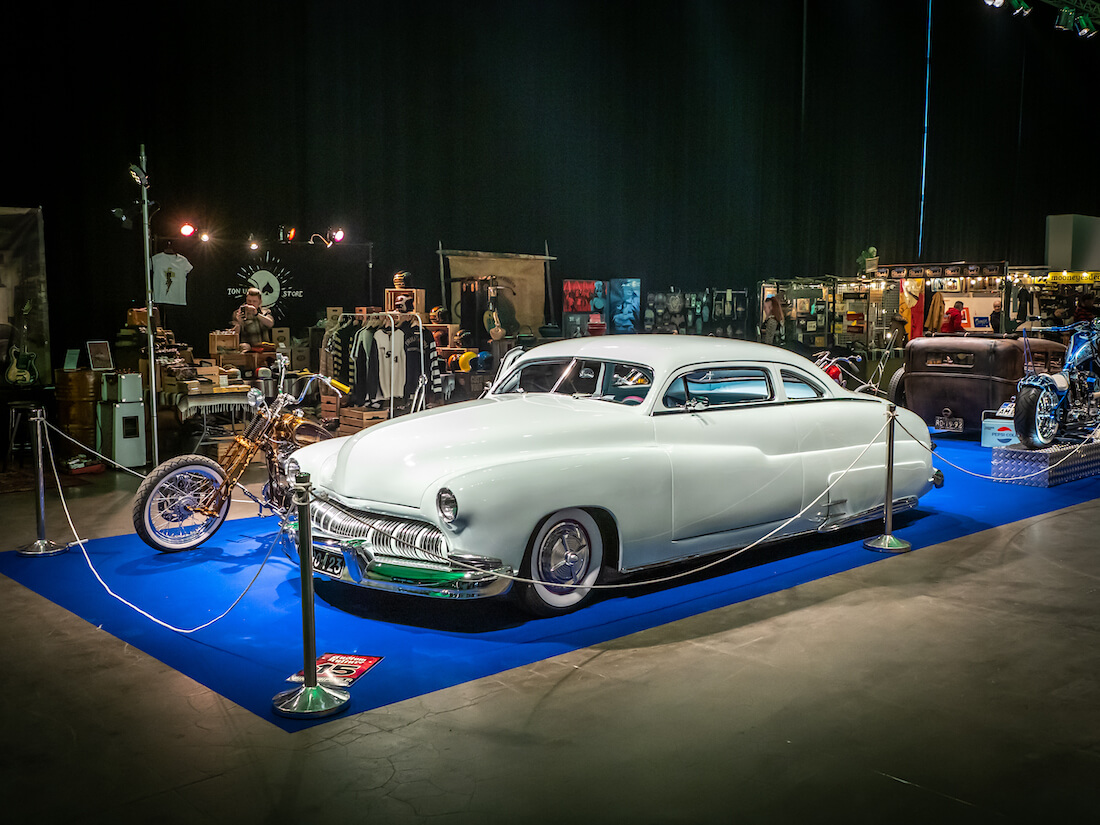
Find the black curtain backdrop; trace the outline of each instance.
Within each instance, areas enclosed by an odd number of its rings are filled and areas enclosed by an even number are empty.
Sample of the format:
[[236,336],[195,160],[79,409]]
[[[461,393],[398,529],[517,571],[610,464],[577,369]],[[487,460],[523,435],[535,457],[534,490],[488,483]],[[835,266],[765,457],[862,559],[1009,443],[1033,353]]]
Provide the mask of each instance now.
[[[1100,43],[1053,30],[1054,9],[1041,4],[1023,21],[976,0],[933,0],[924,223],[920,224],[929,0],[772,0],[765,2],[379,2],[361,3],[192,3],[179,11],[124,4],[94,10],[43,3],[9,13],[3,61],[9,81],[2,194],[4,205],[44,207],[54,353],[92,337],[113,337],[127,306],[144,303],[140,231],[124,231],[108,212],[140,195],[126,170],[146,144],[157,235],[167,236],[184,216],[214,231],[218,246],[195,257],[187,329],[200,336],[207,318],[223,319],[229,310],[223,280],[234,276],[249,232],[274,242],[278,225],[297,226],[300,239],[340,224],[357,243],[373,242],[376,283],[403,269],[438,302],[438,244],[455,249],[554,254],[553,279],[641,277],[644,288],[751,287],[764,278],[852,273],[858,252],[873,243],[885,262],[1007,259],[1025,265],[1043,262],[1046,214],[1100,214],[1092,157],[1097,127],[1094,100]],[[304,318],[330,302],[358,306],[362,296],[363,251],[326,259],[313,247],[298,304]]]

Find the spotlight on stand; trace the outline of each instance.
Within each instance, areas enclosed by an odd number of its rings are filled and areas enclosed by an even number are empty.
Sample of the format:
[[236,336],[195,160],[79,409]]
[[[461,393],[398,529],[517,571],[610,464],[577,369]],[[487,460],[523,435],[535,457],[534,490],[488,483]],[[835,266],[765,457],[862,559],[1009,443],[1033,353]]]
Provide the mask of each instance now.
[[345,236],[344,230],[341,228],[336,228],[334,229],[330,229],[327,236],[328,243],[338,243],[343,241]]
[[111,214],[120,221],[123,228],[128,229],[133,229],[133,219],[129,212],[122,208],[115,208],[111,210]]
[[184,237],[190,237],[194,234],[196,230],[193,224],[186,222],[180,226],[180,234]]
[[283,243],[288,243],[293,241],[296,235],[296,228],[292,227],[287,227],[283,225],[279,225],[278,230],[279,241]]
[[1073,27],[1075,16],[1075,10],[1071,7],[1063,7],[1058,14],[1055,24],[1056,29],[1064,31],[1070,31]]

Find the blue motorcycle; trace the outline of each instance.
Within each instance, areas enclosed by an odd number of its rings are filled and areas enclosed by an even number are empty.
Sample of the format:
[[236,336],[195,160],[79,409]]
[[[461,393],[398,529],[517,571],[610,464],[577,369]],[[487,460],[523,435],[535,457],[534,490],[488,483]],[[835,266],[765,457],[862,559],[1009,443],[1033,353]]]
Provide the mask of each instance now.
[[1095,428],[1100,420],[1100,389],[1097,385],[1100,362],[1100,319],[1080,322],[1065,326],[1045,328],[1045,332],[1072,333],[1062,370],[1054,373],[1032,373],[1019,380],[1014,410],[1014,424],[1020,442],[1029,449],[1041,449],[1076,431]]

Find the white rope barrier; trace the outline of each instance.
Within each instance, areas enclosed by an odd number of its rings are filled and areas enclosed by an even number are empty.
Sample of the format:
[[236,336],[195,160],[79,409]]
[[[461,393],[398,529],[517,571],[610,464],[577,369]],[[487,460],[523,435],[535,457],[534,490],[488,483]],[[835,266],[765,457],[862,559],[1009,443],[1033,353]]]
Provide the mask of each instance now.
[[[935,447],[925,447],[930,453],[940,461],[968,475],[985,480],[1007,482],[1020,481],[1046,474],[1072,457],[1086,445],[1095,441],[1100,425],[1093,429],[1084,440],[1064,456],[1046,467],[1035,472],[1017,476],[995,476],[978,473],[951,462],[935,451]],[[899,421],[899,426],[912,438],[913,434]]]
[[[181,628],[165,622],[114,592],[97,570],[89,555],[82,538],[78,534],[65,499],[50,440],[42,432],[48,451],[52,469],[64,514],[75,541],[70,543],[80,547],[83,557],[90,571],[107,593],[121,603],[158,625],[175,632],[187,635],[209,627],[227,616],[240,602],[256,582],[267,563],[277,542],[285,538],[285,533],[281,532],[270,544],[255,574],[244,590],[225,611],[209,621],[192,628]],[[54,428],[43,420],[46,427]]]
[[[493,574],[499,578],[509,580],[515,583],[531,584],[564,589],[611,590],[665,583],[684,578],[723,564],[756,547],[787,527],[808,512],[846,476],[876,442],[889,425],[890,421],[889,416],[883,426],[844,471],[815,498],[800,511],[761,537],[748,544],[721,557],[679,573],[656,578],[620,583],[582,585],[551,582],[504,574]],[[440,561],[474,572],[484,572],[484,570],[455,560],[440,557]]]

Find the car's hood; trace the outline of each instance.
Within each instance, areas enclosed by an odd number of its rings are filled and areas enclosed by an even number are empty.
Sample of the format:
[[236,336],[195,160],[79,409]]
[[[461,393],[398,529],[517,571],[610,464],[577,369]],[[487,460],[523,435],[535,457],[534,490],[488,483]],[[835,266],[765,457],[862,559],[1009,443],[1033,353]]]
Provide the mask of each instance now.
[[319,443],[298,451],[295,455],[303,469],[311,474],[313,484],[344,497],[418,507],[428,489],[458,474],[504,462],[529,461],[543,455],[575,450],[606,449],[628,437],[635,444],[649,420],[634,408],[566,396],[520,395],[494,399],[490,398],[443,407],[371,427],[351,437]]

